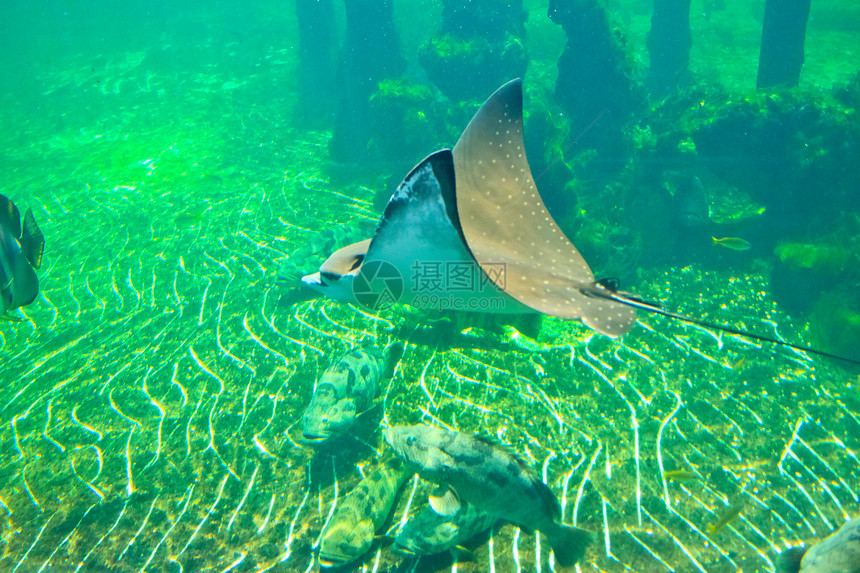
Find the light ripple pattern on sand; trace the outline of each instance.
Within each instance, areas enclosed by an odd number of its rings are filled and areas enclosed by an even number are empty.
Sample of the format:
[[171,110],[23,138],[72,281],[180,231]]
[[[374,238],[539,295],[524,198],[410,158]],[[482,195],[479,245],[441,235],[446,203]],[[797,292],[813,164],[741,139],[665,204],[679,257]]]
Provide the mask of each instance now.
[[[826,533],[856,507],[860,478],[860,414],[848,374],[826,363],[650,316],[619,342],[594,335],[579,324],[546,319],[543,342],[529,346],[463,325],[453,328],[397,306],[378,312],[320,301],[283,305],[275,271],[328,220],[347,226],[367,225],[369,196],[332,186],[310,161],[327,142],[323,135],[296,134],[291,151],[303,163],[289,165],[245,126],[246,110],[228,110],[223,118],[255,145],[242,146],[233,132],[210,154],[196,154],[192,142],[214,146],[208,120],[161,127],[105,124],[61,135],[62,150],[35,167],[67,177],[68,195],[25,180],[16,187],[46,190],[19,199],[32,207],[49,244],[40,276],[43,295],[24,310],[25,322],[2,324],[3,383],[0,387],[0,532],[5,543],[0,570],[143,570],[294,571],[316,568],[313,548],[332,509],[386,451],[374,427],[346,452],[316,455],[292,437],[320,375],[342,351],[361,341],[381,347],[403,341],[406,351],[380,402],[381,418],[391,424],[427,422],[492,437],[530,463],[562,500],[565,518],[604,536],[581,565],[581,571],[672,571],[769,570],[775,544]],[[652,272],[647,299],[660,300],[664,281],[678,299],[707,283],[711,293],[697,298],[704,316],[727,302],[739,309],[760,308],[761,324],[793,340],[799,336],[772,302],[758,296],[766,277],[752,276],[723,289],[720,276]],[[546,543],[505,524],[476,552],[477,562],[457,564],[458,573],[552,570]],[[158,76],[139,75],[141,56],[127,60],[104,63],[113,76],[87,95],[102,97],[128,85],[161,90]],[[740,494],[748,500],[740,519],[714,534],[704,533],[726,502]],[[395,509],[398,523],[423,508],[428,488],[417,479]],[[77,61],[54,79],[77,89],[95,82],[89,62]],[[397,560],[384,548],[361,565],[368,570],[391,571]],[[702,478],[682,484],[665,480],[664,472],[691,468]],[[174,220],[197,201],[206,208],[189,228]],[[210,96],[209,77],[201,75],[187,93]],[[27,149],[8,148],[10,161],[30,160]],[[145,143],[127,146],[126,132]],[[101,172],[112,161],[124,167]]]

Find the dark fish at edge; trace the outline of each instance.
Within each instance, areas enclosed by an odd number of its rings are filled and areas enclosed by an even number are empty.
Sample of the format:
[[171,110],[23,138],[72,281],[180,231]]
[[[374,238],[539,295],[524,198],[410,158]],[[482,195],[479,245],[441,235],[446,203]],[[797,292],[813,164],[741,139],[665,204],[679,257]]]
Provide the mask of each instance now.
[[31,208],[27,210],[24,217],[22,229],[19,211],[13,202],[5,196],[0,195],[0,294],[2,313],[32,303],[39,293],[39,281],[34,269],[39,269],[44,248],[44,238],[33,216]]
[[855,517],[829,536],[812,546],[792,548],[780,554],[777,563],[777,573],[860,573],[860,517]]

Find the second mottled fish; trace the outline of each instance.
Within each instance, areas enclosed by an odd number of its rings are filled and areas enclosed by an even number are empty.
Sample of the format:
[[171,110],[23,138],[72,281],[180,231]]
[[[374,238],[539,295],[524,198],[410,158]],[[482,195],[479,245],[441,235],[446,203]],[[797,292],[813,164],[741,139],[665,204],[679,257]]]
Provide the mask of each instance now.
[[359,347],[351,349],[324,372],[317,385],[311,401],[303,417],[302,437],[305,442],[319,444],[333,437],[345,434],[353,425],[357,415],[368,409],[379,393],[379,383],[384,371],[386,360],[384,356],[367,347]]
[[496,517],[480,510],[469,504],[463,503],[459,511],[451,516],[442,516],[429,507],[407,522],[401,533],[397,535],[392,550],[397,553],[413,556],[419,556],[437,554],[454,548],[473,537],[489,529],[497,521]]
[[551,490],[523,462],[501,447],[480,436],[422,425],[390,427],[384,431],[385,439],[401,457],[417,468],[421,476],[440,485],[446,491],[431,499],[431,505],[439,514],[452,515],[459,511],[461,499],[490,514],[528,530],[538,530],[546,535],[559,565],[569,568],[581,559],[593,535],[578,528],[561,524],[561,506]]
[[339,567],[350,563],[363,556],[370,548],[378,529],[382,527],[394,504],[403,483],[411,475],[406,466],[401,460],[393,459],[386,463],[362,480],[336,509],[322,535],[319,557],[319,562],[322,567]]
[[698,177],[691,176],[679,185],[674,196],[676,217],[678,225],[685,229],[700,229],[708,223],[709,215],[709,203],[708,194]]

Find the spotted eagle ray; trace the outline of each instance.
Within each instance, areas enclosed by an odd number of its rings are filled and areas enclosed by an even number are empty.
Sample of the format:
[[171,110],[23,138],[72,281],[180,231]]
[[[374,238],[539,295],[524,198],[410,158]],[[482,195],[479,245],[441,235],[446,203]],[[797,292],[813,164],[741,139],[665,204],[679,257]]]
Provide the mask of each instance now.
[[434,268],[447,274],[439,280],[447,280],[449,272],[474,273],[463,289],[441,284],[447,308],[508,313],[539,313],[579,320],[601,333],[615,337],[626,333],[636,320],[635,310],[619,302],[585,294],[599,287],[587,263],[551,217],[538,192],[527,161],[523,138],[523,109],[522,82],[518,78],[501,87],[479,109],[452,150],[445,149],[431,154],[410,172],[394,192],[372,238],[338,250],[314,274],[303,277],[303,283],[336,300],[365,303],[355,297],[369,283],[368,268],[376,272],[384,265],[393,267],[404,281],[398,301],[420,307],[430,293],[424,278],[415,272]]
[[[598,332],[615,338],[628,332],[636,320],[636,308],[682,321],[856,364],[860,361],[804,346],[667,311],[630,293],[619,291],[617,279],[596,280],[586,261],[550,215],[538,191],[527,160],[523,136],[523,108],[522,79],[514,79],[497,90],[476,113],[453,148],[436,151],[416,166],[396,189],[386,207],[373,237],[337,250],[321,266],[318,272],[305,276],[301,282],[332,299],[362,304],[380,302],[370,285],[384,267],[394,271],[382,279],[400,279],[402,292],[391,295],[389,284],[384,282],[388,296],[395,301],[421,307],[426,298],[415,270],[428,266],[448,269],[457,265],[476,266],[477,279],[471,289],[445,289],[446,308],[488,312],[537,313],[578,320]],[[359,299],[365,289],[376,298]]]

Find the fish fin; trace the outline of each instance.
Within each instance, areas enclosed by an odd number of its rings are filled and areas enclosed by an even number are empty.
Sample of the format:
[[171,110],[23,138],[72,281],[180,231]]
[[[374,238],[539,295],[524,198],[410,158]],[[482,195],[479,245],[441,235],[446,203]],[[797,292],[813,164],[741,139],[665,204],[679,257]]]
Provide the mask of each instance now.
[[384,397],[377,396],[367,404],[365,408],[360,411],[356,411],[355,418],[357,420],[372,412],[375,407],[376,407],[384,401]]
[[783,552],[779,554],[776,565],[778,565],[776,569],[778,573],[799,573],[801,566],[801,562],[809,547],[796,547]]
[[453,516],[461,509],[461,503],[459,497],[454,489],[449,486],[439,486],[431,495],[429,499],[429,503],[432,509],[438,514],[444,516]]
[[559,525],[551,531],[544,531],[548,538],[557,562],[561,567],[571,567],[582,559],[588,546],[593,542],[594,536],[591,532],[571,526]]
[[561,505],[556,497],[545,483],[536,476],[535,475],[532,483],[535,491],[540,499],[542,504],[548,511],[554,521],[561,521]]
[[384,462],[384,465],[388,468],[394,471],[408,471],[407,465],[401,458],[397,457],[393,457]]
[[17,240],[21,235],[21,230],[20,215],[18,210],[14,203],[4,195],[0,195],[0,226],[5,226]]
[[440,535],[447,539],[452,539],[456,537],[460,529],[458,525],[450,522],[446,522],[441,524],[436,528]]
[[16,316],[8,315],[4,313],[0,313],[0,321],[5,321],[17,323],[19,322],[23,322],[25,319],[21,317]]
[[36,222],[31,209],[28,209],[25,214],[23,228],[23,235],[21,238],[22,251],[35,270],[40,268],[45,243],[44,238]]
[[373,538],[380,543],[380,547],[387,547],[393,544],[396,538],[394,536],[385,534],[378,534]]
[[538,313],[532,314],[522,314],[514,315],[507,321],[517,323],[509,325],[518,329],[520,334],[527,337],[533,341],[537,342],[540,337],[542,327],[542,323],[545,315]]
[[493,447],[496,448],[504,449],[504,446],[497,441],[489,437],[478,434],[475,434],[475,439],[480,442]]
[[475,434],[474,437],[477,442],[484,444],[501,451],[505,454],[509,456],[528,477],[530,479],[540,481],[533,469],[529,466],[520,458],[511,451],[509,447],[493,438],[478,434]]
[[595,284],[599,285],[603,287],[612,292],[617,292],[620,288],[620,279],[616,277],[606,277],[595,281]]
[[363,539],[373,539],[376,534],[376,528],[373,522],[370,518],[366,518],[357,523],[352,531],[356,538]]
[[402,358],[404,353],[404,345],[400,342],[393,342],[386,350],[385,362],[381,379],[386,380],[392,377],[398,364]]
[[534,535],[536,531],[532,528],[523,525],[517,524],[517,527],[524,533],[530,536]]
[[473,562],[477,562],[477,558],[475,554],[470,550],[459,545],[458,545],[450,549],[454,561],[458,563],[466,561]]

